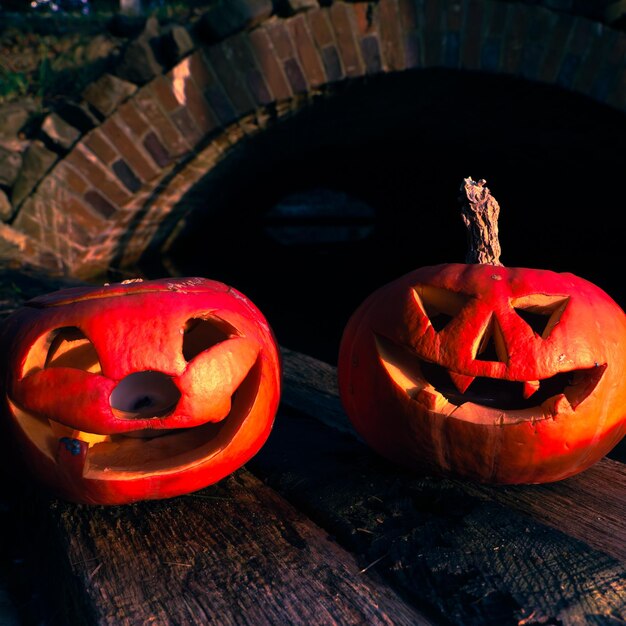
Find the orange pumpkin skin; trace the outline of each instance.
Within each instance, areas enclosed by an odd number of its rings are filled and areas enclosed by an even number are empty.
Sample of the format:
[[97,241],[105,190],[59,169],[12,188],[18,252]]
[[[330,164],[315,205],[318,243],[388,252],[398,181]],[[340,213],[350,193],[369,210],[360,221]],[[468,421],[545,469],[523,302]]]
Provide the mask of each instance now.
[[227,476],[255,455],[269,436],[279,402],[281,387],[281,361],[274,335],[261,311],[241,293],[223,283],[195,277],[126,282],[98,287],[79,287],[62,290],[31,300],[5,320],[2,335],[4,359],[4,413],[25,465],[38,480],[67,501],[107,505],[173,497],[200,489]]
[[392,461],[412,469],[495,484],[545,483],[560,480],[587,469],[613,448],[626,433],[626,314],[605,292],[592,283],[568,273],[480,264],[442,264],[418,269],[378,289],[357,308],[346,325],[339,349],[338,378],[341,401],[356,430],[375,451]]

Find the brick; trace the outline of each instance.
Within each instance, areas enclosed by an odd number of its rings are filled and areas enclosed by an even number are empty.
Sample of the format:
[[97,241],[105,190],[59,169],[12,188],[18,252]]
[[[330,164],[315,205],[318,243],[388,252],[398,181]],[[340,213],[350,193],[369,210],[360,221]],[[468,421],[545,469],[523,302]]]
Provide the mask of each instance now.
[[178,130],[174,124],[162,110],[154,93],[151,88],[150,83],[139,90],[133,100],[134,105],[139,109],[149,122],[153,130],[158,136],[168,152],[173,157],[179,157],[190,153],[190,145]]
[[114,203],[119,206],[123,206],[130,198],[130,194],[126,191],[110,177],[109,170],[103,166],[98,160],[79,144],[65,159],[78,170],[92,185],[98,189]]
[[195,124],[204,136],[220,127],[219,121],[190,74],[187,74],[184,80],[184,90],[185,106],[193,119]]
[[573,18],[574,22],[574,26],[568,46],[568,52],[569,52],[582,58],[584,56],[595,36],[595,30],[597,27],[597,23],[591,21],[583,18]]
[[72,222],[68,222],[65,234],[66,238],[65,242],[67,246],[68,250],[67,256],[64,260],[68,265],[73,263],[76,259],[81,257],[85,248],[89,246],[91,242],[91,238],[81,226],[81,225],[73,221]]
[[101,160],[104,165],[110,166],[113,161],[119,156],[116,151],[108,142],[100,128],[96,128],[88,134],[88,136],[83,139],[83,143]]
[[131,129],[124,125],[123,117],[120,113],[116,113],[105,121],[100,128],[105,134],[110,143],[116,148],[119,155],[122,155],[134,172],[138,175],[141,180],[145,182],[155,177],[159,171],[140,150],[137,146],[139,137],[134,137]]
[[626,113],[626,69],[621,68],[617,73],[613,86],[607,95],[606,102]]
[[[484,0],[469,0],[463,3],[463,0],[442,0],[441,6],[444,13],[444,22],[446,31],[460,32],[466,21],[466,15],[471,11],[475,11],[480,14],[480,19],[476,20],[474,17],[473,24],[470,22],[470,29],[473,25],[478,27],[479,34],[482,34],[482,17],[484,10]],[[469,10],[464,9],[464,4],[466,5]]]
[[[52,191],[54,197],[54,180],[50,177],[45,182],[45,192],[43,189],[31,197],[31,199],[36,207],[34,212],[37,216],[44,230],[47,230],[48,232],[53,234],[55,230],[55,201],[51,202],[47,192]],[[43,202],[42,194],[46,194],[46,200]]]
[[354,30],[353,11],[352,7],[342,2],[332,4],[328,12],[335,35],[338,51],[343,63],[343,67],[346,75],[350,77],[360,76],[364,74],[364,67],[356,43]]
[[573,83],[581,61],[579,56],[566,51],[562,58],[559,70],[556,79],[556,83],[561,86],[569,89]]
[[40,243],[46,239],[38,217],[32,214],[32,209],[29,210],[30,199],[24,203],[12,225],[15,230]]
[[307,12],[305,15],[315,41],[320,49],[330,45],[335,45],[336,43],[332,27],[329,18],[328,9],[319,9]]
[[572,28],[572,19],[568,16],[560,14],[555,16],[555,21],[552,26],[551,35],[550,39],[546,46],[545,53],[540,66],[537,76],[541,81],[551,84],[556,81],[563,56],[563,52],[566,48],[566,44],[570,36]]
[[616,31],[604,30],[596,31],[596,35],[591,44],[580,67],[573,86],[577,90],[590,95],[598,99],[603,100],[608,92],[610,83],[614,74],[614,69],[606,62],[613,42],[617,37]]
[[102,194],[95,190],[89,190],[84,196],[84,198],[89,205],[97,212],[105,218],[110,218],[114,216],[117,211],[116,207],[111,204]]
[[549,40],[550,36],[555,20],[555,13],[540,9],[533,12],[533,14],[529,22],[527,34],[521,56],[521,61],[519,70],[519,74],[530,79],[536,79],[541,68],[541,63],[545,52],[546,44]]
[[404,48],[405,68],[412,68],[417,67],[423,64],[423,58],[422,43],[419,30],[418,18],[416,5],[414,0],[398,0],[398,6],[399,20],[403,33]]
[[273,46],[277,56],[281,60],[285,60],[294,56],[294,51],[289,33],[283,21],[270,21],[262,27],[267,33]]
[[271,93],[251,47],[250,39],[247,33],[240,33],[227,41],[223,44],[228,55],[232,60],[233,67],[239,71],[250,94],[258,105],[265,105],[270,103],[273,99]]
[[461,47],[460,34],[458,31],[447,31],[443,37],[443,55],[442,62],[445,67],[456,68],[459,66],[460,48]]
[[575,86],[584,93],[599,101],[604,102],[612,91],[615,84],[619,81],[621,68],[611,65],[604,64],[597,72],[594,77],[593,82],[588,89],[584,89],[585,85],[577,83]]
[[417,5],[417,0],[398,0],[398,13],[399,19],[402,29],[406,32],[414,31],[419,28],[419,23]]
[[442,64],[443,50],[443,41],[441,8],[438,0],[424,0],[423,7],[423,25],[422,30],[424,41],[424,65],[428,67],[438,66]]
[[466,69],[480,69],[482,64],[482,58],[484,41],[483,36],[483,25],[485,17],[485,7],[484,2],[473,0],[468,1],[465,11],[460,54],[460,66]]
[[612,31],[612,36],[610,44],[608,47],[606,55],[606,59],[608,63],[619,65],[623,65],[626,59],[626,33],[622,32]]
[[[359,41],[362,37],[377,31],[377,27],[378,19],[374,19],[374,14],[378,7],[368,3],[356,3],[353,7],[355,29],[355,33]],[[376,26],[374,26],[374,22],[376,22]]]
[[361,40],[361,53],[366,69],[366,73],[371,74],[375,74],[381,72],[383,69],[383,63],[380,44],[378,38],[375,34],[365,36]]
[[127,102],[118,108],[117,113],[131,132],[132,135],[138,138],[143,137],[150,128],[149,124],[135,107],[132,102]]
[[492,72],[497,72],[500,67],[500,63],[502,47],[502,43],[500,37],[486,37],[481,48],[480,65],[480,69]]
[[573,25],[571,29],[570,37],[564,50],[563,55],[556,79],[557,84],[566,88],[571,89],[574,83],[583,59],[593,37],[593,24],[588,20],[580,18],[572,18]]
[[77,197],[72,194],[67,194],[67,198],[63,201],[68,215],[71,216],[71,221],[80,225],[82,231],[88,235],[89,239],[93,239],[102,229],[106,223],[102,215],[97,213],[84,202],[82,198]]
[[294,93],[306,93],[308,90],[308,84],[300,66],[295,59],[287,59],[284,63],[285,74],[289,82]]
[[345,73],[336,43],[334,33],[330,22],[328,9],[322,10],[313,10],[306,13],[305,16],[315,43],[319,50],[328,82],[335,82],[345,78]]
[[174,88],[171,77],[166,77],[162,75],[155,78],[151,83],[151,88],[161,106],[166,113],[171,113],[177,110],[182,104],[176,96],[174,92]]
[[69,164],[67,160],[64,160],[56,167],[53,173],[62,186],[66,186],[71,191],[81,196],[89,187],[87,182],[82,175],[78,172]]
[[182,134],[191,142],[195,145],[204,138],[204,133],[201,132],[195,124],[187,108],[181,108],[170,114],[170,116]]
[[229,99],[235,110],[237,118],[251,112],[256,108],[256,104],[245,84],[245,78],[241,76],[240,72],[235,70],[232,66],[232,51],[226,44],[216,44],[205,49],[205,53],[206,57],[227,94]]
[[162,168],[171,163],[172,159],[168,152],[154,132],[149,132],[143,140],[143,145],[146,150],[151,156],[155,163]]
[[399,13],[398,0],[381,0],[378,6],[379,24],[379,29],[383,62],[383,66],[386,71],[399,71],[406,68],[406,61],[404,51],[404,43],[399,18]]
[[345,78],[342,62],[337,49],[335,46],[327,46],[321,50],[321,54],[326,74],[329,82],[335,82]]
[[485,20],[485,34],[483,38],[483,43],[480,56],[480,68],[492,72],[500,72],[503,61],[502,62],[505,47],[504,38],[508,21],[510,4],[506,2],[493,2],[489,4]]
[[212,85],[205,88],[203,95],[210,105],[212,110],[216,115],[222,126],[228,125],[237,120],[237,111],[223,88],[217,81]]
[[[445,67],[456,68],[460,67],[461,47],[461,35],[462,27],[465,15],[459,0],[442,0],[441,11],[442,9],[442,26],[443,32],[442,47],[442,62]],[[478,25],[478,37],[480,38],[480,22]]]
[[282,65],[277,57],[267,32],[262,28],[257,28],[248,35],[251,49],[262,72],[263,77],[271,91],[274,99],[278,101],[289,99],[293,94],[283,70]]
[[282,63],[284,71],[293,93],[302,93],[308,91],[308,85],[303,71],[296,57],[295,49],[293,45],[288,31],[284,23],[280,22],[275,22],[262,26],[267,34],[278,58]]
[[303,14],[300,14],[295,17],[287,21],[287,26],[292,37],[295,46],[298,59],[309,84],[313,87],[318,87],[324,84],[327,80],[322,60],[309,29],[308,22]]
[[[67,213],[67,218],[59,229],[59,234],[64,235],[68,238],[71,244],[86,247],[92,242],[94,234],[98,232],[98,229],[89,230],[77,216],[91,211],[84,206],[83,203],[76,198],[71,197],[67,199],[66,207]],[[94,219],[93,223],[97,222]]]
[[119,159],[112,164],[112,170],[125,187],[132,193],[137,192],[141,186],[141,182],[126,162],[122,159]]
[[511,5],[509,12],[509,17],[503,43],[502,63],[501,68],[502,72],[515,74],[519,71],[524,43],[527,32],[530,10],[526,5]]

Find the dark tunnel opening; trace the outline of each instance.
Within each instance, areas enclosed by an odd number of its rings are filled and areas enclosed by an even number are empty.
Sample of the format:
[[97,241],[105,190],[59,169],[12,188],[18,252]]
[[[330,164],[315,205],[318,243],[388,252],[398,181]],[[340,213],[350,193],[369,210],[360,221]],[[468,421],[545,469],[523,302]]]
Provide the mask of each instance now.
[[459,190],[464,177],[484,178],[501,207],[499,223],[503,265],[572,272],[595,283],[626,308],[626,287],[619,271],[623,257],[620,223],[621,183],[626,162],[626,127],[622,113],[574,92],[510,77],[436,69],[373,77],[344,85],[317,97],[293,115],[240,142],[181,202],[182,220],[172,232],[166,248],[150,250],[140,265],[145,275],[201,275],[229,283],[249,296],[265,313],[282,346],[307,353],[334,364],[342,331],[352,311],[376,288],[421,265],[465,261],[466,233],[460,214]]

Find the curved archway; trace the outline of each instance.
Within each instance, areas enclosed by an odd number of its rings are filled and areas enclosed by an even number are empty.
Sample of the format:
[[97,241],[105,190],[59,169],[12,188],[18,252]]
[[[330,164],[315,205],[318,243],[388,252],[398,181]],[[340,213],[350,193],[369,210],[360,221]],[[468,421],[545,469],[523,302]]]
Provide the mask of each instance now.
[[[333,361],[340,334],[349,314],[373,289],[421,265],[464,261],[466,232],[460,217],[459,186],[465,176],[484,177],[501,206],[500,231],[504,265],[539,267],[578,274],[603,287],[619,301],[626,304],[626,293],[620,275],[621,235],[616,222],[624,159],[619,155],[626,142],[622,114],[564,90],[514,78],[440,68],[385,75],[350,84],[240,144],[193,185],[177,205],[186,217],[153,238],[154,249],[143,256],[141,266],[146,272],[209,275],[238,286],[262,307],[277,328],[282,344]],[[372,208],[342,220],[325,214],[313,220],[308,211],[324,189],[343,196],[332,201]],[[301,219],[288,215],[277,220],[275,209],[296,196]],[[353,234],[335,242],[318,231],[324,228],[351,227]],[[278,241],[271,231],[282,228],[286,236]]]
[[[109,268],[133,265],[147,250],[158,248],[188,207],[183,201],[199,183],[225,159],[296,113],[301,115],[318,102],[332,101],[354,85],[375,85],[377,77],[400,76],[413,77],[425,72],[449,71],[458,75],[489,74],[507,82],[513,76],[529,85],[546,84],[598,103],[597,117],[615,115],[618,125],[626,105],[623,83],[624,34],[582,18],[557,13],[532,5],[490,1],[413,3],[407,0],[382,0],[378,4],[338,2],[287,18],[270,17],[250,30],[237,33],[220,42],[196,49],[167,73],[142,86],[96,128],[83,135],[66,157],[58,162],[20,206],[10,234],[20,255],[48,270],[83,277],[95,276]],[[486,102],[477,89],[477,102]]]

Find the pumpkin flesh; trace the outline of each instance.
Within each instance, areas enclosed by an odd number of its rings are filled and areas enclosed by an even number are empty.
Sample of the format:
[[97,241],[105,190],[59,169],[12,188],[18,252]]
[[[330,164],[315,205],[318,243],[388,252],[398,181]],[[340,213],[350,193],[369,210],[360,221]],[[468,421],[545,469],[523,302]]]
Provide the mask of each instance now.
[[341,399],[353,424],[370,445],[386,457],[405,466],[495,483],[535,483],[559,480],[589,467],[616,445],[625,433],[626,397],[622,376],[626,363],[626,316],[616,303],[598,287],[571,274],[558,274],[550,271],[477,264],[446,264],[419,269],[379,289],[359,307],[348,323],[341,343],[338,367]]
[[29,467],[47,486],[66,499],[87,503],[116,504],[137,500],[170,497],[195,490],[222,479],[254,455],[269,435],[280,396],[280,358],[274,336],[261,312],[240,293],[224,284],[194,277],[180,281],[159,280],[61,291],[31,301],[7,320],[2,339],[10,357],[6,377],[5,411]]

